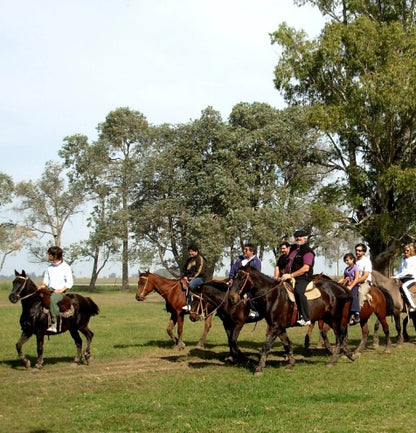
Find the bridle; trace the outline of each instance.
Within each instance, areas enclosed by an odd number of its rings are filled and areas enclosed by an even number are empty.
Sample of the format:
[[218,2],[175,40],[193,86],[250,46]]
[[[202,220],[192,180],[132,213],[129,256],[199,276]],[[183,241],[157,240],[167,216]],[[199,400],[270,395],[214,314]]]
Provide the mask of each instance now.
[[[147,276],[140,276],[139,280],[139,284],[140,284],[140,280],[144,279],[146,281],[142,290],[141,291],[142,295],[138,294],[141,296],[145,297],[146,289],[147,285],[149,282],[149,277]],[[161,287],[155,287],[157,286],[153,283],[154,288],[153,290],[157,289],[157,290],[160,294],[163,297],[170,292],[171,289],[165,290],[164,291],[159,288]]]
[[243,292],[245,288],[245,287],[249,281],[252,283],[248,272],[242,270],[238,271],[245,274],[245,279],[242,285],[238,291],[237,292],[240,297]]
[[15,295],[18,301],[19,299],[22,300],[23,300],[36,294],[37,293],[36,291],[29,293],[29,294],[22,297],[20,297],[20,295],[26,286],[27,282],[29,279],[29,277],[26,277],[19,275],[16,277],[19,279],[23,279],[24,281],[20,288],[19,289],[18,293]]

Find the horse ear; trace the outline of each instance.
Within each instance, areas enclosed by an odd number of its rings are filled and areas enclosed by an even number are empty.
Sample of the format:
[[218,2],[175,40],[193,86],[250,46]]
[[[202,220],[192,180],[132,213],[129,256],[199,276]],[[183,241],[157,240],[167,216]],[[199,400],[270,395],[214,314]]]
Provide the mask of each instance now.
[[22,270],[21,276],[22,275],[24,277],[26,277],[26,274],[25,270]]
[[17,270],[15,270],[15,276],[19,276],[19,274]]

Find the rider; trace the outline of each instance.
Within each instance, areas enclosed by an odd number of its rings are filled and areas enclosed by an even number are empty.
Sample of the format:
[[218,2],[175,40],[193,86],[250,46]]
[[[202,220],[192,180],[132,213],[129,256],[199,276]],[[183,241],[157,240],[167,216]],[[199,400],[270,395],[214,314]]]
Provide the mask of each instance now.
[[189,257],[186,262],[182,270],[181,277],[187,284],[188,288],[186,296],[188,302],[181,308],[186,311],[191,311],[192,292],[195,288],[203,283],[206,277],[206,260],[199,252],[199,248],[195,245],[190,245],[188,248]]
[[357,283],[360,277],[360,270],[356,262],[355,256],[351,253],[345,254],[343,259],[347,266],[344,271],[343,276],[338,282],[342,284],[346,284],[346,288],[351,292],[352,297],[352,301],[350,309],[351,315],[349,325],[354,325],[360,323],[360,319],[359,290],[359,284]]
[[416,311],[416,306],[409,290],[409,287],[415,283],[416,283],[416,258],[414,246],[410,244],[404,247],[404,255],[401,262],[398,272],[393,278],[400,280],[402,283],[402,290],[410,306],[410,312]]
[[66,263],[63,259],[63,250],[57,246],[52,246],[47,250],[48,260],[50,263],[44,274],[43,282],[38,286],[38,290],[43,288],[47,288],[52,291],[51,296],[50,306],[51,326],[46,330],[53,333],[57,333],[57,317],[59,313],[59,308],[58,303],[63,299],[65,291],[71,289],[73,285],[73,279],[72,270],[69,264]]
[[363,243],[358,243],[355,247],[356,259],[356,263],[360,270],[360,276],[357,282],[360,284],[359,289],[359,305],[361,309],[365,298],[371,286],[372,270],[372,263],[370,259],[365,255],[367,251],[367,246]]
[[[257,246],[251,243],[246,243],[243,248],[243,254],[238,257],[238,258],[231,267],[228,279],[228,285],[231,286],[233,282],[233,280],[241,266],[249,265],[260,272],[262,264],[260,258],[256,255],[257,251]],[[250,307],[249,318],[254,319],[259,317],[259,314],[257,310],[255,301],[251,299],[250,293],[248,291],[249,303]]]
[[295,278],[295,285],[294,289],[295,293],[295,297],[299,313],[299,319],[297,323],[302,326],[311,325],[309,314],[308,302],[305,295],[305,291],[308,284],[312,279],[315,254],[309,246],[307,242],[307,232],[304,230],[298,230],[294,232],[295,244],[291,246],[288,262],[285,271],[287,272],[281,276],[282,281]]

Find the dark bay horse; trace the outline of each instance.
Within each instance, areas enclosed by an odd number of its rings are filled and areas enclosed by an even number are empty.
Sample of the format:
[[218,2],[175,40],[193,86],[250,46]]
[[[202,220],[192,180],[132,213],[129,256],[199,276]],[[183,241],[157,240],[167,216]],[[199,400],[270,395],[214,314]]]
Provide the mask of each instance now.
[[[288,362],[288,368],[293,368],[295,361],[292,344],[286,332],[287,328],[295,325],[296,319],[293,313],[295,303],[290,300],[284,284],[246,265],[240,269],[230,289],[230,295],[234,303],[241,302],[241,297],[247,290],[251,291],[258,304],[259,313],[265,318],[269,327],[269,331],[262,349],[260,360],[255,372],[256,375],[262,374],[268,354],[276,337],[279,337],[283,345]],[[322,320],[332,328],[336,337],[336,344],[332,351],[332,356],[327,366],[333,366],[343,352],[352,361],[353,355],[347,346],[347,328],[351,299],[350,295],[343,286],[329,279],[320,279],[314,283],[321,293],[321,297],[317,299],[308,301],[311,321]],[[324,340],[328,342],[325,327],[322,331]]]
[[190,320],[195,321],[216,314],[222,321],[227,336],[229,348],[229,356],[226,360],[227,362],[234,363],[244,358],[242,353],[238,347],[237,340],[242,328],[247,321],[248,315],[250,311],[248,304],[244,303],[240,303],[236,304],[232,302],[229,296],[229,288],[227,283],[218,281],[211,281],[203,284],[196,290],[195,289],[190,316]]
[[[49,325],[49,314],[44,308],[43,297],[47,297],[49,293],[45,288],[38,292],[36,284],[26,275],[24,269],[21,274],[15,271],[16,277],[13,282],[13,286],[9,298],[10,302],[17,303],[20,298],[22,306],[22,313],[20,319],[20,323],[22,331],[21,337],[16,344],[18,355],[22,363],[26,368],[30,368],[30,362],[23,353],[22,348],[23,344],[35,333],[37,341],[37,353],[38,357],[36,362],[35,367],[39,369],[43,367],[43,356],[44,336],[49,333],[46,331]],[[92,331],[88,328],[90,317],[99,314],[99,307],[88,297],[84,297],[78,294],[68,294],[66,295],[73,307],[73,313],[67,317],[61,317],[60,323],[59,333],[69,331],[76,345],[77,351],[74,362],[79,364],[82,359],[82,340],[79,334],[79,330],[86,337],[87,343],[84,354],[85,361],[88,363],[90,358],[90,348],[92,339],[94,335]]]
[[[136,296],[136,301],[144,301],[145,297],[154,290],[158,293],[165,299],[166,309],[170,316],[167,331],[168,334],[174,344],[176,349],[185,349],[185,344],[182,339],[185,312],[181,309],[186,303],[186,299],[185,292],[182,288],[180,279],[169,279],[147,271],[139,274],[138,286]],[[208,333],[212,325],[212,316],[208,316],[205,321],[203,333],[196,347],[203,347]],[[173,330],[177,323],[177,337],[174,335]]]

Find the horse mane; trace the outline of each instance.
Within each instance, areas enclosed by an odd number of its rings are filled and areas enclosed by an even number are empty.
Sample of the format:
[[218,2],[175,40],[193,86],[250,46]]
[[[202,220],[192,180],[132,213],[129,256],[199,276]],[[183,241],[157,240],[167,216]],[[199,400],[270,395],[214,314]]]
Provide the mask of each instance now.
[[264,280],[264,282],[273,285],[277,285],[278,283],[274,278],[269,276],[254,268],[249,265],[244,265],[246,266],[240,267],[240,270],[247,272],[250,274],[260,278]]

